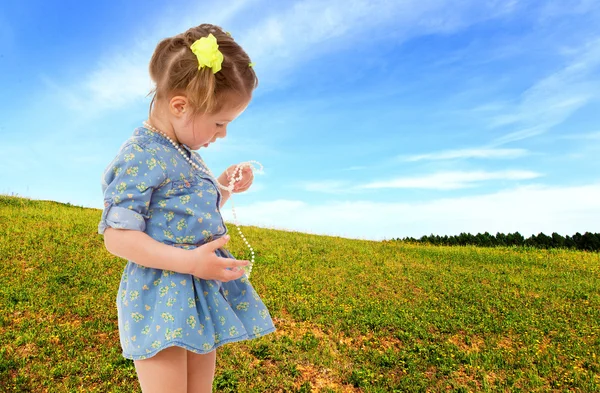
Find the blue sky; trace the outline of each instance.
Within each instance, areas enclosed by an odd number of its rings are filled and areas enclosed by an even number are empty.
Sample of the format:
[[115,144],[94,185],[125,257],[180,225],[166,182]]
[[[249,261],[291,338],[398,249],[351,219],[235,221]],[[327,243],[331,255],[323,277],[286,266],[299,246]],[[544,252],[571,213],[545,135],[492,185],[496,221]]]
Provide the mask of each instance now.
[[[546,1],[309,0],[272,2],[264,0],[214,1],[162,1],[52,2],[7,0],[0,10],[0,105],[0,193],[65,202],[99,209],[102,205],[100,176],[118,149],[147,116],[151,85],[146,64],[159,40],[205,22],[221,25],[245,48],[254,62],[261,83],[248,109],[229,127],[228,137],[199,152],[214,172],[219,173],[231,164],[251,160],[261,161],[265,169],[248,193],[233,196],[241,224],[365,239],[383,239],[430,234],[451,235],[466,232],[572,233],[599,230],[600,214],[600,9],[594,0]],[[225,219],[232,219],[230,207],[223,208]]]

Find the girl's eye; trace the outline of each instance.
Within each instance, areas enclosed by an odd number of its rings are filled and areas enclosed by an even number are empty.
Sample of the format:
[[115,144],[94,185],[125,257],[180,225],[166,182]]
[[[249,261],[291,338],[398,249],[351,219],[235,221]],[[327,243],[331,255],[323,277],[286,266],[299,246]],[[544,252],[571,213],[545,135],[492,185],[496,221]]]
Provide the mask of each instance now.
[[216,123],[216,126],[218,127],[222,127],[225,125],[221,123]]

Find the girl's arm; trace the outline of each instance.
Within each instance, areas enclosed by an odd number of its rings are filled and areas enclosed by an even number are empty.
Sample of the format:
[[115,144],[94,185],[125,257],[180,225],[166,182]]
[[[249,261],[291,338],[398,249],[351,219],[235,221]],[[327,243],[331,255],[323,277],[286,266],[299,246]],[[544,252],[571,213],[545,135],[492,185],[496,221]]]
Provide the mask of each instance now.
[[106,249],[112,254],[125,259],[133,261],[138,264],[146,267],[174,271],[179,273],[190,274],[192,269],[189,250],[170,246],[166,244],[156,241],[144,232],[136,230],[120,229],[108,227],[104,233],[104,241]]
[[229,240],[229,236],[224,236],[191,250],[170,246],[155,240],[144,232],[136,230],[118,229],[107,227],[104,233],[105,246],[110,253],[134,262],[145,267],[172,271],[185,274],[190,274],[196,277],[208,280],[218,280],[224,282],[241,278],[245,274],[242,268],[248,265],[250,261],[219,257],[214,252],[219,248],[224,247]]
[[230,196],[230,193],[226,190],[222,190],[221,188],[221,196],[220,207],[221,209],[228,200]]

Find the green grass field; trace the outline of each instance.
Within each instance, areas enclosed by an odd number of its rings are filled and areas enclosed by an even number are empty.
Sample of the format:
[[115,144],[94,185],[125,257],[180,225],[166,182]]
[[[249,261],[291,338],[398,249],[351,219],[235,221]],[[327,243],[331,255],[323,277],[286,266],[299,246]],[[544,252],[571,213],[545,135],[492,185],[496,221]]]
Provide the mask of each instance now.
[[[215,391],[233,392],[600,392],[600,254],[571,251],[462,247],[442,247],[390,242],[370,242],[247,227],[243,230],[256,251],[256,263],[252,273],[252,283],[268,307],[279,331],[255,340],[224,345],[218,351]],[[0,392],[139,392],[133,363],[120,355],[115,300],[124,261],[107,253],[96,230],[101,210],[0,195]],[[233,229],[229,249],[240,258],[249,258],[246,248]]]

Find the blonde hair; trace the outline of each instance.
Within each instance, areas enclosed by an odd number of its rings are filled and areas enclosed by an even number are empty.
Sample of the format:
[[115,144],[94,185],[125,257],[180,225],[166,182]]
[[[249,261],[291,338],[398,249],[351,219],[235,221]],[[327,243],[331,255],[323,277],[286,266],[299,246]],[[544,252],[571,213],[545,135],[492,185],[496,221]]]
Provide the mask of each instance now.
[[[149,67],[150,76],[156,87],[149,93],[153,95],[150,107],[150,112],[157,99],[167,99],[176,95],[183,95],[187,97],[190,103],[192,113],[215,113],[221,109],[228,100],[224,97],[232,94],[242,100],[248,100],[258,84],[258,80],[254,71],[250,64],[250,58],[246,53],[233,39],[230,35],[217,26],[209,24],[202,24],[181,34],[162,40],[157,46],[152,56]],[[189,47],[197,40],[212,33],[215,37],[223,57],[222,69],[215,74],[208,66],[198,70],[198,60]]]

